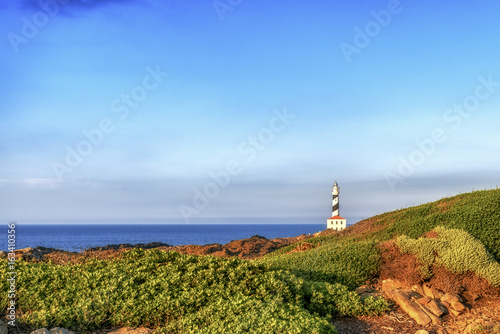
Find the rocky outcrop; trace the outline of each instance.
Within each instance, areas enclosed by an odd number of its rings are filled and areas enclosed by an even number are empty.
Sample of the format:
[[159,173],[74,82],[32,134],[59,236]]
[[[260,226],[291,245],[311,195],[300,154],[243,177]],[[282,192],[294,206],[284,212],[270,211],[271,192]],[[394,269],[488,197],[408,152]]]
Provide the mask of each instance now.
[[[80,253],[63,251],[38,247],[32,250],[41,254],[42,258],[49,259],[58,264],[68,264],[83,258],[90,258],[95,257],[100,259],[104,259],[116,256],[118,252],[125,251],[132,248],[155,249],[159,249],[165,251],[175,251],[186,254],[199,255],[209,255],[225,257],[238,257],[244,259],[253,259],[267,254],[285,246],[309,239],[313,235],[303,235],[295,237],[268,239],[261,236],[255,235],[247,239],[235,240],[223,245],[219,244],[197,245],[190,245],[172,246],[164,243],[156,242],[145,244],[115,244],[102,247],[97,247],[88,249]],[[311,245],[311,247],[304,246],[301,251],[311,248],[316,247]]]
[[71,331],[68,330],[64,328],[55,327],[50,330],[50,331],[45,328],[38,329],[30,333],[31,334],[75,334],[75,332]]
[[414,299],[421,296],[414,292],[410,290],[395,290],[391,291],[386,291],[387,296],[397,303],[404,311],[420,325],[426,325],[434,321],[438,321],[435,318],[431,317],[430,312],[426,312],[424,307],[420,306]]
[[34,249],[30,247],[27,248],[19,249],[14,251],[17,259],[20,255],[24,260],[42,260],[44,255],[43,252],[38,249]]
[[369,297],[373,297],[375,299],[379,298],[383,298],[382,294],[378,292],[375,288],[369,285],[364,285],[359,287],[355,290],[358,295],[360,295],[361,299],[363,300]]
[[283,247],[313,237],[309,235],[302,235],[297,237],[268,239],[261,236],[255,235],[250,238],[239,240],[235,240],[223,245],[217,244],[213,244],[201,246],[196,245],[161,247],[159,248],[163,250],[173,250],[188,254],[199,255],[210,255],[226,257],[236,256],[245,259],[253,259],[264,255]]
[[[21,258],[28,261],[33,260],[39,260],[37,261],[43,260],[45,255],[53,252],[60,251],[58,250],[53,248],[39,247],[34,248],[28,247],[26,248],[14,250],[14,252],[16,255],[16,259],[20,259]],[[7,258],[9,252],[4,251],[0,251],[0,257],[3,258]]]
[[1,320],[0,321],[0,334],[8,334],[8,329],[6,324]]
[[305,242],[298,244],[298,246],[287,253],[288,254],[297,252],[301,252],[321,246],[321,244],[314,245],[310,243],[306,242]]
[[86,251],[98,251],[115,250],[133,248],[151,249],[155,248],[164,247],[173,247],[170,245],[165,243],[157,242],[152,242],[146,244],[142,243],[131,245],[133,244],[113,244],[102,247],[95,247],[87,249]]
[[449,313],[456,317],[468,309],[460,295],[452,293],[444,293],[425,284],[421,286],[415,286],[411,289],[406,288],[401,282],[389,279],[382,282],[382,290],[389,298],[395,302],[412,318],[420,325],[426,325],[431,323],[435,325],[441,324],[443,316]]
[[107,333],[108,334],[148,334],[153,332],[153,330],[152,329],[144,328],[133,328],[126,327],[115,330],[113,330]]
[[[380,289],[385,296],[391,299],[417,323],[425,328],[415,333],[424,333],[428,330],[430,334],[469,334],[476,333],[489,334],[500,333],[500,298],[494,298],[490,299],[474,304],[470,304],[461,294],[442,291],[427,284],[415,285],[410,288],[400,281],[396,280],[388,279],[381,282]],[[370,291],[364,286],[355,290],[362,296]]]

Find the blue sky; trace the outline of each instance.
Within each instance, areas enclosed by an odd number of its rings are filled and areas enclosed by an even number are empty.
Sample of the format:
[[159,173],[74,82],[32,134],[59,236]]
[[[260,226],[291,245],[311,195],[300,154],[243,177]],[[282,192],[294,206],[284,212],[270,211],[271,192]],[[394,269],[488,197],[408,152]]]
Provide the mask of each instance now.
[[0,69],[0,129],[3,139],[0,145],[0,218],[6,221],[32,220],[150,218],[196,222],[203,218],[260,217],[311,217],[311,223],[322,223],[330,213],[331,186],[336,179],[340,185],[341,216],[364,217],[478,189],[498,187],[500,138],[497,128],[500,123],[500,55],[498,15],[500,4],[495,2],[367,1],[342,2],[290,1],[279,3],[266,1],[88,0],[22,0],[0,5]]

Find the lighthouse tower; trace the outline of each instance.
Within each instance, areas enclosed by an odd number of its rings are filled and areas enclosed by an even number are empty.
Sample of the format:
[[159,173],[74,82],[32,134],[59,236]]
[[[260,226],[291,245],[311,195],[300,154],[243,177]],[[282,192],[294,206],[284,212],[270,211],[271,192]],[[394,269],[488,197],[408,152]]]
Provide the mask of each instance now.
[[332,188],[332,215],[331,217],[327,219],[327,228],[329,229],[333,229],[338,231],[342,230],[346,228],[346,219],[339,216],[339,189],[337,181],[335,181],[334,185]]

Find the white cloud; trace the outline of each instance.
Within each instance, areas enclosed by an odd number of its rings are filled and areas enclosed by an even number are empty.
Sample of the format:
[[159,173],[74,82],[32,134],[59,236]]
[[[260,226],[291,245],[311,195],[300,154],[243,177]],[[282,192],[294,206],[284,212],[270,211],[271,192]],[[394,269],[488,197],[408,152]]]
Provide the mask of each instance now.
[[0,179],[0,186],[12,186],[16,187],[20,185],[31,188],[46,189],[54,189],[60,186],[61,182],[56,179],[46,178],[26,178],[24,179]]

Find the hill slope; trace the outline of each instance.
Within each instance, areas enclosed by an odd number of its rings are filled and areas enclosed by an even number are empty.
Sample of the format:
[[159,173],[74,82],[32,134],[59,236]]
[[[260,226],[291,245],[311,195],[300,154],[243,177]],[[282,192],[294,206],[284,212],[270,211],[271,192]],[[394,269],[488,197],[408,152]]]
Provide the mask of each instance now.
[[392,239],[402,234],[412,238],[419,237],[438,226],[465,230],[484,244],[488,251],[492,253],[498,261],[500,257],[500,189],[476,191],[438,200],[434,202],[381,214],[360,222],[348,228],[340,234],[345,237],[350,236],[357,238],[377,239],[381,241]]
[[[446,234],[452,239],[461,234],[461,240],[467,240],[485,261],[493,261],[491,273],[500,278],[497,261],[500,257],[500,189],[463,194],[433,202],[376,216],[358,223],[341,232],[325,231],[321,235],[280,249],[257,260],[225,259],[219,257],[186,255],[171,251],[131,249],[102,258],[83,257],[58,265],[49,259],[42,261],[26,261],[21,258],[16,263],[16,270],[19,274],[16,284],[16,301],[17,321],[27,328],[46,327],[63,327],[81,331],[123,326],[144,326],[155,329],[157,333],[305,333],[336,333],[331,321],[343,316],[377,315],[389,309],[386,300],[369,297],[364,299],[352,289],[372,279],[382,277],[381,270],[387,260],[393,264],[398,255],[394,240],[399,236],[400,245],[405,245],[409,252],[423,249],[420,244],[435,247],[427,254],[450,254]],[[5,312],[9,303],[7,273],[0,272],[0,305]],[[441,238],[430,240],[413,240],[424,235]],[[393,257],[385,248],[389,243],[396,250]],[[471,258],[467,256],[449,256],[450,260]],[[0,259],[0,265],[7,267],[7,259]],[[441,281],[455,278],[453,273]],[[453,245],[466,245],[464,241]],[[434,264],[432,256],[429,268]]]
[[[322,232],[321,236],[307,240],[306,243],[284,247],[264,257],[261,261],[269,264],[276,269],[285,269],[302,278],[333,283],[341,283],[353,288],[360,285],[378,274],[380,262],[380,248],[376,246],[381,242],[393,239],[401,235],[405,235],[411,238],[417,238],[439,226],[463,230],[479,240],[496,259],[500,259],[500,189],[494,189],[462,194],[422,205],[394,211],[375,216],[358,223],[341,232],[336,232],[329,230]],[[309,250],[302,252],[294,252],[298,249],[303,248],[305,244]]]

